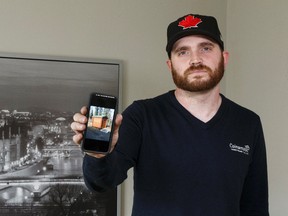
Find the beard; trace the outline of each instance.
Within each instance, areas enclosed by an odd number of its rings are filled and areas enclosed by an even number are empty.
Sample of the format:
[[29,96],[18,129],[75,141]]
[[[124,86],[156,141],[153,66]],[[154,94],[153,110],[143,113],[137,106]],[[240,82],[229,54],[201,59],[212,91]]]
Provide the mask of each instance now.
[[[219,63],[217,68],[213,71],[210,67],[203,65],[191,66],[187,69],[184,71],[184,75],[183,76],[179,75],[179,74],[173,66],[173,63],[172,66],[172,74],[173,80],[175,84],[177,87],[186,91],[195,92],[201,92],[210,90],[214,88],[221,80],[224,75],[224,60],[223,55]],[[204,70],[206,71],[208,75],[208,80],[206,77],[205,79],[200,76],[195,76],[193,81],[189,81],[189,77],[187,77],[195,71],[196,70]]]

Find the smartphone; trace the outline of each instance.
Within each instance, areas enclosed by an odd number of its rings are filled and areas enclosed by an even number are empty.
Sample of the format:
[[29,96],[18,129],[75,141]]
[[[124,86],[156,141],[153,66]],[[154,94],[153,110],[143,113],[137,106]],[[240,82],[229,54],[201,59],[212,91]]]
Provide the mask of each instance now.
[[117,111],[117,98],[114,96],[97,93],[92,93],[90,97],[87,116],[88,120],[87,122],[86,129],[84,132],[84,136],[81,147],[84,152],[88,152],[105,154],[109,153],[111,146],[111,142],[113,133],[114,123]]

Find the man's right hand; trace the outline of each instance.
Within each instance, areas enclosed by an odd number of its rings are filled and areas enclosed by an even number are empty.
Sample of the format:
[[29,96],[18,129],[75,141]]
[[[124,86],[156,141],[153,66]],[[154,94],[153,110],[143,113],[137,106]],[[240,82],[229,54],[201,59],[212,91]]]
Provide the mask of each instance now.
[[[73,135],[73,140],[76,144],[80,145],[83,138],[83,133],[86,128],[86,124],[88,120],[86,116],[88,110],[85,106],[81,108],[80,113],[78,113],[74,114],[73,118],[74,122],[72,122],[71,127],[71,128],[75,133],[74,137]],[[118,140],[119,134],[118,132],[123,118],[121,114],[117,114],[115,121],[114,129],[113,134],[110,152],[113,151],[114,148]],[[94,157],[99,158],[106,156],[104,154],[88,153],[86,153]]]

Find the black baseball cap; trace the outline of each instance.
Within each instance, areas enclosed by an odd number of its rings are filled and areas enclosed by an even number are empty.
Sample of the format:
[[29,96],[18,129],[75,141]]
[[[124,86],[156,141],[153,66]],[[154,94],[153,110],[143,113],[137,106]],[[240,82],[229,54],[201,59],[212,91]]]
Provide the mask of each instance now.
[[166,50],[169,56],[170,56],[174,43],[178,40],[186,36],[193,35],[204,35],[218,43],[221,49],[224,50],[224,42],[223,44],[221,33],[218,26],[217,21],[214,17],[210,16],[201,15],[195,14],[196,15],[191,14],[187,14],[189,15],[184,16],[169,24],[168,28],[167,29],[167,41]]

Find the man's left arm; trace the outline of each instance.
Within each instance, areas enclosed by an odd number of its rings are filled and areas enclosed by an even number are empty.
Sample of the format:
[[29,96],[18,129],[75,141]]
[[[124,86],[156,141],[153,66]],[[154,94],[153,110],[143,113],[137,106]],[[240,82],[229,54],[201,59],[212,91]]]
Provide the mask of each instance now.
[[259,126],[256,134],[255,143],[255,147],[253,153],[251,164],[250,164],[248,173],[246,177],[241,198],[240,204],[241,216],[269,216],[268,197],[268,183],[267,166],[267,162],[265,142],[263,131],[260,119],[259,120]]

